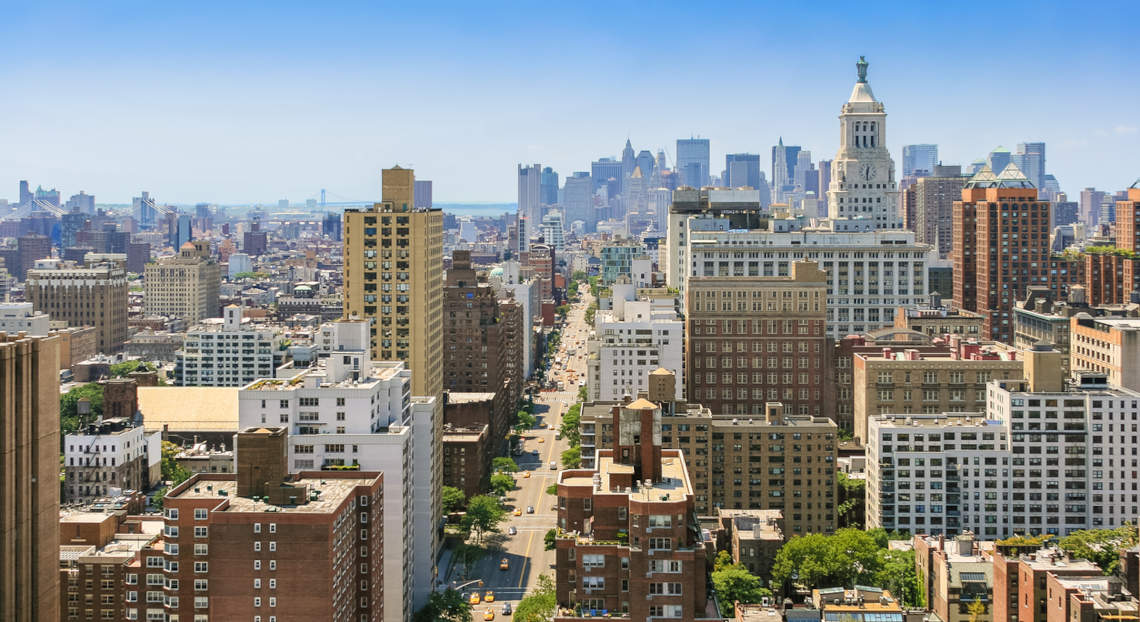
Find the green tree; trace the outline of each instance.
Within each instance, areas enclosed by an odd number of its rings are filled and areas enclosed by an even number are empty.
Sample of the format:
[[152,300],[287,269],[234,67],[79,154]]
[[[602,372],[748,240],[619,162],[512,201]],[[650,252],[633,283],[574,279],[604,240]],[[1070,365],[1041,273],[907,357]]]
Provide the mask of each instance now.
[[524,410],[520,410],[516,416],[516,422],[515,429],[521,434],[528,430],[533,428],[537,420],[534,415]]
[[576,271],[572,273],[571,278],[575,282],[580,282],[587,281],[588,277],[586,273],[582,271]]
[[554,582],[549,576],[544,574],[538,577],[536,589],[520,601],[514,613],[514,619],[518,622],[547,622],[552,619],[556,611],[557,605],[556,594]]
[[564,317],[567,315],[571,308],[569,304],[564,304],[556,307],[556,312],[559,316]]
[[872,535],[857,529],[845,528],[836,531],[834,535],[810,534],[793,538],[782,546],[774,561],[772,573],[773,584],[787,589],[794,584],[810,587],[833,586],[851,587],[857,583],[868,584],[882,567],[881,548]]
[[1074,557],[1086,559],[1098,565],[1106,575],[1114,574],[1119,566],[1119,553],[1121,549],[1137,544],[1137,529],[1129,523],[1114,529],[1088,530],[1076,531],[1061,539],[1058,544],[1060,548]]
[[472,567],[488,555],[488,551],[484,548],[475,544],[465,543],[461,543],[456,546],[453,554],[456,561],[462,565],[463,569],[463,578],[466,579],[470,576]]
[[515,460],[509,457],[494,457],[492,463],[492,470],[496,473],[514,473],[519,471],[519,468]]
[[981,599],[975,598],[968,606],[967,611],[969,615],[969,622],[977,622],[979,617],[985,614],[987,609],[986,605]]
[[587,401],[589,395],[588,390],[586,384],[579,387],[577,398],[579,402],[583,402]]
[[561,461],[564,468],[573,469],[578,468],[581,464],[581,452],[580,447],[574,446],[576,447],[571,447],[561,453]]
[[191,476],[191,472],[177,462],[177,456],[182,449],[177,445],[168,441],[162,441],[162,448],[161,472],[163,480],[170,481],[173,486],[180,484]]
[[61,432],[65,434],[75,432],[79,427],[78,404],[81,399],[89,400],[91,408],[89,418],[93,420],[102,415],[103,403],[103,386],[96,383],[89,383],[73,388],[60,397]]
[[133,360],[111,365],[110,370],[111,377],[118,378],[124,377],[135,371],[154,371],[154,366],[150,363],[137,360]]
[[731,554],[727,551],[722,550],[718,552],[715,558],[713,570],[716,571],[727,567],[733,564]]
[[575,447],[580,445],[580,435],[579,428],[581,408],[580,404],[576,403],[570,407],[563,416],[560,427],[560,431],[563,437],[566,438],[571,447]]
[[509,473],[494,473],[490,479],[490,489],[497,495],[504,495],[509,491],[514,489],[516,482],[514,478]]
[[850,478],[840,470],[837,474],[838,501],[837,512],[840,527],[853,527],[862,528],[865,511],[865,480],[858,478]]
[[485,495],[478,495],[469,499],[463,523],[465,528],[469,531],[474,530],[476,534],[476,543],[481,544],[484,532],[498,532],[500,523],[506,518],[506,510],[496,498]]
[[553,495],[557,495],[557,485],[555,484],[551,484],[545,490],[547,494]]
[[150,499],[151,505],[155,507],[158,511],[162,511],[164,506],[164,498],[169,489],[167,486],[162,486],[152,494]]
[[554,550],[556,547],[556,538],[557,532],[556,528],[550,528],[544,535],[544,550]]
[[885,549],[881,549],[880,553],[881,565],[880,569],[876,574],[873,584],[888,590],[906,606],[924,606],[922,592],[915,565],[915,556],[913,551],[901,551]]
[[450,486],[443,486],[441,490],[441,501],[444,514],[449,514],[458,511],[466,501],[466,497],[463,491],[456,487]]
[[414,622],[468,622],[471,618],[471,606],[459,591],[451,589],[440,591],[432,592],[425,606],[415,613],[413,618]]
[[727,610],[725,613],[730,616],[734,615],[734,602],[738,601],[744,604],[750,604],[759,603],[763,597],[772,595],[771,591],[762,586],[760,579],[748,571],[742,564],[730,564],[710,573],[713,586]]

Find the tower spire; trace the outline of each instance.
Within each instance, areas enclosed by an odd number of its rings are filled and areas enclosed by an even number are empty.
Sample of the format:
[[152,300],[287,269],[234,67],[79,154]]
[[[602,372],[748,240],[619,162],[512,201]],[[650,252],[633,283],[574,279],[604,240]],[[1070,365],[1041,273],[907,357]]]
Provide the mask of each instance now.
[[865,59],[865,57],[861,55],[858,62],[856,63],[859,83],[867,83],[867,72],[869,64]]

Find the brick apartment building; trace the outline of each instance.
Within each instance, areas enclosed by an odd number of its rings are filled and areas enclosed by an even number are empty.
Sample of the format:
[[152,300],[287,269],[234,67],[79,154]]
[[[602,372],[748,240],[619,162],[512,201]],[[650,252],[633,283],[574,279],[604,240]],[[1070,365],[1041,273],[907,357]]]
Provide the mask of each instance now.
[[241,431],[236,438],[237,470],[232,474],[197,474],[170,491],[165,498],[165,580],[178,588],[166,590],[166,614],[185,620],[260,620],[270,622],[280,619],[379,621],[384,619],[382,534],[383,474],[347,471],[317,471],[290,475],[287,468],[287,437],[285,428],[260,428]]
[[521,350],[515,350],[520,343],[508,334],[509,328],[494,288],[479,281],[470,259],[470,251],[458,250],[453,252],[451,268],[447,271],[444,289],[443,330],[443,385],[445,390],[460,392],[486,392],[494,395],[493,415],[489,423],[488,440],[498,446],[503,444],[518,402],[522,379],[510,361],[521,360]]
[[979,313],[985,317],[985,338],[1012,344],[1013,337],[1012,311],[1016,300],[1031,285],[1048,286],[1063,298],[1069,286],[1080,282],[1080,270],[1073,267],[1074,262],[1053,257],[1050,249],[1051,203],[1038,199],[1037,190],[1015,165],[1011,164],[997,175],[986,166],[963,186],[962,199],[953,204],[953,250],[954,306]]
[[96,620],[142,620],[164,616],[164,557],[162,541],[163,519],[158,516],[128,516],[125,510],[68,512],[59,519],[60,546],[59,559],[61,622]]
[[706,552],[694,507],[694,491],[681,451],[662,447],[662,412],[659,406],[643,398],[613,409],[612,424],[617,433],[611,446],[599,451],[596,469],[561,470],[557,479],[558,509],[558,536],[556,540],[556,579],[558,608],[554,622],[572,622],[609,613],[637,621],[663,617],[688,622],[706,618]]
[[[781,404],[769,404],[764,415],[749,418],[714,414],[701,405],[676,400],[673,393],[673,375],[664,373],[651,375],[646,399],[661,407],[661,445],[681,451],[695,491],[694,507],[701,516],[714,514],[720,509],[782,510],[785,534],[830,533],[836,526],[835,475],[837,426],[827,417],[785,414]],[[586,403],[582,410],[580,426],[583,466],[596,467],[599,453],[593,449],[611,445],[616,437],[612,412],[622,403]]]
[[763,414],[764,401],[781,401],[789,413],[808,415],[827,416],[823,384],[830,347],[826,326],[827,314],[827,274],[812,262],[794,262],[787,277],[695,277],[690,279],[686,292],[686,341],[685,363],[688,398],[719,414]]

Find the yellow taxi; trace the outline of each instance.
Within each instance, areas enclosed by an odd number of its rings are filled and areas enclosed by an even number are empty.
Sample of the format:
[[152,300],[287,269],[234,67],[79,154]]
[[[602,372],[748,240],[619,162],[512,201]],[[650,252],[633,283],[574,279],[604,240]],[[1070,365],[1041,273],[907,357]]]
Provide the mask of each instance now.
[[542,437],[541,437],[537,439],[538,444],[539,443],[544,443],[545,439]]
[[501,558],[499,568],[500,566],[500,570],[504,570],[504,571],[509,569],[509,562],[508,558],[504,557],[505,558]]
[[495,619],[495,614],[493,609],[488,608],[484,613],[483,619],[486,621],[493,620]]
[[475,591],[470,594],[469,600],[469,604],[475,605],[481,603],[481,597],[479,592]]
[[495,598],[493,591],[487,590],[484,595],[484,602],[489,603],[494,602]]
[[522,514],[522,512],[520,508],[515,508],[514,512],[513,510],[513,515],[516,516],[521,516]]
[[524,478],[529,478],[531,477],[531,473],[529,471],[525,471],[523,475]]

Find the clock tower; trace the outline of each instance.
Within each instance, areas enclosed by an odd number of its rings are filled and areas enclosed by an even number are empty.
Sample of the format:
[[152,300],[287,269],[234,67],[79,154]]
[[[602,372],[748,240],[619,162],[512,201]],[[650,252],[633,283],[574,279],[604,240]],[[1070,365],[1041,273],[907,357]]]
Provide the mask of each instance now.
[[841,133],[839,150],[831,168],[831,178],[827,194],[829,218],[835,221],[835,229],[852,231],[902,228],[897,203],[897,183],[894,177],[894,164],[886,146],[885,135],[885,113],[883,104],[876,100],[866,79],[868,64],[861,56],[857,64],[858,78],[848,102],[843,105],[839,116]]

